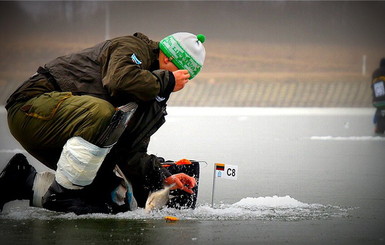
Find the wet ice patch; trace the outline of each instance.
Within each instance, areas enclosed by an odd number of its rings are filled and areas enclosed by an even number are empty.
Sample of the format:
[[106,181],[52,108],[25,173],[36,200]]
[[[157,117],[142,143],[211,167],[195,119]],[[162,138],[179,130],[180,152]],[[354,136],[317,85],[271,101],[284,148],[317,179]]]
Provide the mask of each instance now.
[[0,218],[4,218],[18,220],[34,219],[39,220],[49,220],[53,218],[57,217],[58,213],[41,208],[29,207],[22,206],[18,206],[16,207],[12,207],[5,210],[0,214]]
[[181,209],[165,208],[160,210],[156,210],[149,213],[140,208],[136,211],[121,213],[115,215],[105,214],[91,214],[78,216],[72,213],[67,214],[52,212],[44,209],[28,207],[29,208],[10,208],[7,212],[0,215],[0,218],[19,219],[89,219],[135,219],[139,220],[148,219],[162,219],[166,216],[174,216],[182,220],[269,220],[290,221],[327,219],[335,217],[349,217],[348,211],[353,208],[344,208],[337,206],[317,204],[309,204],[301,202],[289,196],[273,196],[271,197],[246,197],[235,203],[231,204],[222,204],[212,207],[208,204],[200,205],[194,210],[186,209]]

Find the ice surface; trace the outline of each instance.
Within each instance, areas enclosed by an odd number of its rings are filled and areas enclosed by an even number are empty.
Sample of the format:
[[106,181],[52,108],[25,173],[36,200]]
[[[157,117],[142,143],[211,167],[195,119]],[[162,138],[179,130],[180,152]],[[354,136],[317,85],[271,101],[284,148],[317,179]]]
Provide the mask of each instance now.
[[15,148],[17,149],[0,149],[0,153],[12,153],[16,154],[17,153],[25,153],[26,151],[21,149]]
[[335,141],[385,141],[385,137],[379,136],[351,136],[347,137],[337,136],[313,136],[309,138],[312,140],[316,140]]
[[272,197],[262,197],[254,198],[250,197],[244,198],[238,202],[233,204],[234,207],[249,208],[257,207],[276,208],[294,208],[307,207],[310,205],[305,203],[300,202],[289,196],[282,197],[274,196]]
[[[171,159],[189,158],[208,162],[201,167],[200,188],[197,208],[193,210],[184,210],[166,209],[148,214],[141,209],[116,215],[105,215],[98,214],[79,216],[72,214],[62,214],[20,205],[12,205],[0,215],[2,218],[19,219],[82,219],[86,218],[137,219],[162,219],[166,215],[176,216],[182,220],[297,220],[320,219],[335,217],[347,217],[350,209],[344,206],[362,207],[367,199],[358,197],[375,198],[382,195],[383,191],[383,162],[378,156],[378,152],[382,152],[385,138],[370,134],[374,131],[371,119],[374,112],[373,108],[197,108],[169,107],[167,122],[153,137],[149,152]],[[238,181],[234,182],[217,181],[214,208],[210,206],[212,181],[212,165],[215,161],[238,165],[240,173]],[[9,133],[7,127],[2,127],[2,139],[0,147],[0,155],[7,160],[16,152],[24,152]],[[0,115],[6,126],[5,110],[0,108]],[[37,167],[42,166],[30,157],[31,163]],[[371,175],[361,175],[370,170]],[[305,198],[309,203],[298,201]],[[365,143],[367,147],[360,147],[361,143]],[[363,178],[370,176],[369,181]]]
[[175,216],[182,220],[278,220],[289,221],[322,219],[334,217],[347,217],[349,208],[344,208],[336,206],[316,204],[309,204],[301,202],[289,196],[269,196],[265,197],[246,197],[233,204],[222,204],[212,207],[208,204],[200,205],[195,210],[187,209],[180,209],[166,208],[148,213],[143,209],[140,208],[136,210],[114,215],[104,214],[91,214],[78,216],[72,213],[65,214],[54,212],[39,208],[27,207],[28,208],[19,207],[11,208],[5,211],[1,216],[5,218],[18,220],[31,219],[47,220],[54,219],[66,219],[70,220],[77,219],[134,219],[138,220],[153,219],[162,219],[166,216]]

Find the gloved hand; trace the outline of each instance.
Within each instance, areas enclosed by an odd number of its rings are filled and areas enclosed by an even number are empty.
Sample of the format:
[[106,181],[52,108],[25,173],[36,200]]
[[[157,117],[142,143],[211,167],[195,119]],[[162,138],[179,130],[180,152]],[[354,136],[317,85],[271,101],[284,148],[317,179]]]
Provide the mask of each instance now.
[[170,185],[175,184],[171,189],[180,189],[190,194],[192,194],[194,193],[192,189],[193,188],[196,186],[196,182],[195,178],[183,173],[179,173],[170,176],[165,179],[164,182],[166,185]]

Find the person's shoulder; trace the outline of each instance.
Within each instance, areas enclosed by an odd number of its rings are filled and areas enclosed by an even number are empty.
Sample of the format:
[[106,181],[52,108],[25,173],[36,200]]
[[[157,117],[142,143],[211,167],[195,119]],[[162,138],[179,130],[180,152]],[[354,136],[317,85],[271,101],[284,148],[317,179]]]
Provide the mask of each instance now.
[[149,47],[153,48],[157,48],[159,46],[159,42],[151,40],[149,37],[142,33],[138,32],[136,32],[133,36],[141,40],[146,43]]
[[133,34],[133,36],[142,40],[146,42],[147,42],[151,41],[148,36],[140,32],[137,32]]
[[114,43],[128,43],[132,44],[143,45],[147,46],[151,49],[154,49],[158,47],[159,43],[148,38],[149,37],[143,34],[144,33],[137,32],[132,35],[122,36],[111,39],[111,42]]

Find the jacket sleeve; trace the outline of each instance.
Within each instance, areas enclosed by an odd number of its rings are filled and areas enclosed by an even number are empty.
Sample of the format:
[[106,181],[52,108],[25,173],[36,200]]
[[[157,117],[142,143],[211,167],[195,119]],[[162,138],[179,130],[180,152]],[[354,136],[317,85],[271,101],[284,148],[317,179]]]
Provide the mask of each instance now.
[[[141,149],[132,153],[127,156],[125,156],[118,161],[117,162],[120,168],[129,180],[133,186],[134,191],[134,195],[138,203],[138,207],[144,207],[148,196],[151,191],[162,189],[164,186],[163,180],[171,175],[170,173],[166,168],[162,167],[160,163],[159,158],[154,155],[149,155],[146,151],[148,144],[147,142],[142,142]],[[119,153],[118,151],[118,155],[124,155],[124,153]]]
[[132,97],[137,100],[142,101],[148,101],[154,99],[158,96],[162,97],[169,96],[175,85],[174,77],[171,72],[163,70],[150,71],[151,59],[149,52],[145,47],[139,48],[140,47],[134,48],[124,43],[119,43],[112,47],[106,57],[106,59],[102,74],[103,76],[103,85],[107,88],[108,92],[111,97]]
[[153,73],[157,78],[159,82],[160,88],[158,95],[160,98],[164,98],[167,100],[172,92],[175,86],[175,79],[173,73],[169,71],[163,70],[157,70],[153,71]]
[[[124,159],[120,165],[125,165],[121,168],[126,170],[127,177],[137,176],[141,181],[144,187],[148,188],[148,190],[154,190],[163,188],[163,180],[171,175],[167,170],[161,166],[159,158],[157,156],[148,154],[147,150],[150,140],[148,137],[138,144],[135,151]],[[124,156],[124,153],[118,155]]]

